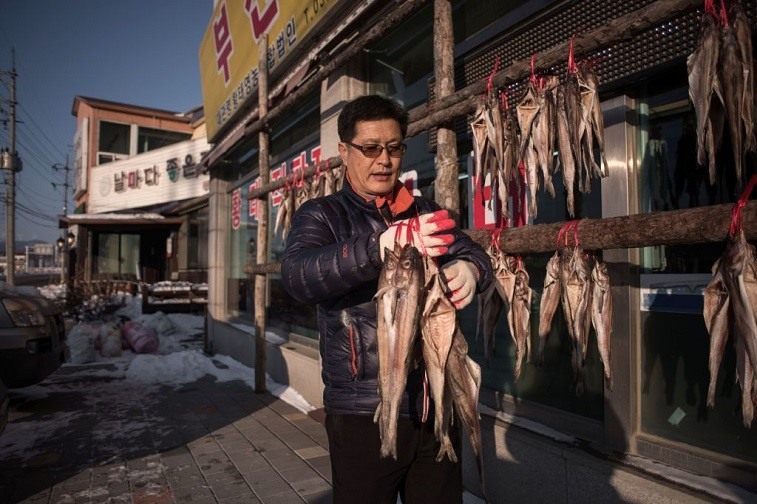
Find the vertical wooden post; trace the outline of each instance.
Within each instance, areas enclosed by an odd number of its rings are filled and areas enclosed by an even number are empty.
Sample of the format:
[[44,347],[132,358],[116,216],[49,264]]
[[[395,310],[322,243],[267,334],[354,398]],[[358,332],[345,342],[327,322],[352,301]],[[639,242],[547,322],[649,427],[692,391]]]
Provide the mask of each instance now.
[[[454,74],[454,41],[451,0],[434,0],[434,37],[433,41],[434,51],[435,101],[437,101],[455,93]],[[458,218],[460,210],[456,134],[452,128],[453,124],[451,119],[448,123],[440,125],[437,131],[436,175],[434,188],[435,200],[444,208],[448,209]],[[434,108],[434,103],[430,103],[430,107]]]
[[[255,274],[254,291],[254,316],[256,332],[255,379],[255,393],[262,393],[266,392],[265,374],[265,359],[266,303],[267,275],[263,274]],[[265,118],[268,113],[268,81],[267,48],[268,37],[266,33],[259,42],[259,60],[258,64],[259,74],[258,85],[259,117],[265,126]],[[263,264],[268,262],[269,196],[267,193],[258,202],[258,220],[256,264]],[[259,133],[259,174],[261,185],[269,184],[269,136],[267,128],[264,126]]]

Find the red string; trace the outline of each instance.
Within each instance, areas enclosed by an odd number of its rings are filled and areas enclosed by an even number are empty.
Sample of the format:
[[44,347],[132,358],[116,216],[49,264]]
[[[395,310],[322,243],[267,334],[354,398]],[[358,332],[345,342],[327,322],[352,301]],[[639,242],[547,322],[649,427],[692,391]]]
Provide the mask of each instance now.
[[499,244],[501,234],[503,227],[498,227],[500,228],[496,228],[492,234],[492,246],[496,249],[494,250],[499,251],[501,250]]
[[509,105],[506,92],[502,91],[500,91],[501,106],[502,110],[507,111],[509,110]]
[[574,53],[574,44],[575,34],[570,39],[569,48],[568,65],[567,63],[569,73],[576,74],[578,70],[575,60]]
[[539,87],[538,82],[536,78],[535,71],[535,60],[538,53],[536,53],[532,55],[531,60],[531,73],[530,80],[533,85],[538,88]]
[[558,249],[561,241],[564,241],[564,246],[567,247],[569,243],[569,235],[572,229],[574,237],[574,244],[576,247],[579,245],[578,232],[577,230],[581,220],[571,220],[562,226],[558,233],[557,242]]
[[[723,27],[728,27],[729,23],[726,9],[724,0],[720,0],[721,7],[720,12],[720,20],[722,24]],[[714,7],[713,5],[713,9],[714,11]]]
[[487,83],[486,97],[490,96],[491,89],[493,86],[493,80],[494,76],[497,72],[499,64],[499,56],[496,56],[492,73],[489,75]]
[[754,187],[757,183],[757,175],[752,175],[749,182],[744,191],[732,210],[732,217],[729,229],[729,235],[732,236],[743,230],[741,218],[741,211],[748,201],[751,193]]

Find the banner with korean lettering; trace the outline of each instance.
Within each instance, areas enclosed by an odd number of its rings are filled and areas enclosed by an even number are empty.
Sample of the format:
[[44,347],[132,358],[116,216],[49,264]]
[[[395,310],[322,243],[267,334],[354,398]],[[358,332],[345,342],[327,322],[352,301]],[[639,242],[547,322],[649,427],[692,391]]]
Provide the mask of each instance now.
[[209,142],[213,142],[217,133],[240,111],[248,100],[257,100],[258,58],[258,44],[264,34],[268,34],[267,58],[269,71],[276,69],[312,29],[339,0],[222,0],[217,2],[199,49],[199,59],[206,123]]
[[210,149],[205,137],[193,140],[188,140],[150,151],[130,158],[99,165],[92,170],[88,200],[88,213],[105,213],[151,206],[208,195],[210,185],[208,172],[203,172],[199,163],[203,156]]

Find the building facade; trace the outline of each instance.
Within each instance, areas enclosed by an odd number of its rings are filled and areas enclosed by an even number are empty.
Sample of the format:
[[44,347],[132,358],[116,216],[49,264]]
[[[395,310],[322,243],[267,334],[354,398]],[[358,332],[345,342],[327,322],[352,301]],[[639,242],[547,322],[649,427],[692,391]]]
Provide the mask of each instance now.
[[150,283],[191,278],[192,282],[204,282],[207,268],[207,196],[209,192],[209,175],[200,167],[199,160],[209,150],[201,108],[185,113],[180,113],[79,96],[74,99],[72,113],[77,119],[77,130],[74,140],[74,213],[61,218],[61,225],[74,231],[70,277],[85,281],[114,279]]
[[[740,388],[734,383],[735,353],[729,345],[721,370],[715,407],[707,408],[709,338],[702,315],[703,289],[711,278],[710,269],[722,252],[725,244],[661,246],[600,251],[613,282],[613,390],[604,387],[601,361],[592,334],[585,367],[585,390],[580,397],[571,389],[570,340],[561,314],[556,315],[542,367],[527,363],[517,383],[514,378],[515,346],[503,319],[495,335],[496,352],[486,364],[482,340],[476,337],[476,302],[461,313],[461,324],[469,343],[469,354],[482,365],[481,410],[488,498],[493,501],[579,501],[588,500],[650,502],[719,498],[735,501],[757,499],[757,427],[745,427],[739,414]],[[399,7],[381,2],[314,1],[324,9],[299,9],[283,0],[265,3],[270,16],[253,16],[241,0],[218,1],[199,52],[211,151],[205,159],[210,172],[208,338],[212,349],[254,366],[252,280],[244,266],[256,263],[257,201],[247,197],[259,184],[257,135],[243,132],[257,117],[257,35],[267,31],[272,106],[298,89],[308,88],[308,78]],[[710,186],[692,154],[693,110],[689,95],[685,58],[694,51],[703,6],[679,1],[681,12],[579,57],[592,61],[600,83],[608,177],[592,181],[591,191],[578,195],[578,217],[596,219],[735,202],[738,196],[727,146],[719,153],[720,179]],[[319,82],[315,89],[269,125],[272,181],[337,155],[336,119],[344,103],[360,95],[377,92],[397,99],[413,112],[432,102],[434,91],[434,2],[417,2],[420,6]],[[650,7],[654,2],[549,1],[495,2],[464,0],[452,2],[456,86],[458,90],[487,79],[493,73],[587,32]],[[287,344],[267,343],[267,372],[279,382],[290,384],[316,406],[321,404],[315,311],[289,298],[274,274],[268,276],[268,330],[288,339]],[[467,116],[452,121],[457,135],[460,212],[464,228],[502,226],[471,186],[472,145]],[[410,137],[403,166],[417,192],[434,197],[436,130],[432,128]],[[540,190],[535,224],[569,221],[562,177],[555,177],[555,198]],[[532,337],[536,342],[540,296],[550,253],[524,257],[532,289]],[[269,261],[279,262],[285,244],[271,224]],[[527,78],[502,88],[512,106],[521,99]],[[466,487],[477,493],[475,462],[466,454]],[[281,189],[270,194],[271,223],[275,221],[282,197]],[[753,0],[741,1],[754,27],[757,5]],[[568,56],[562,64],[548,69],[563,78]],[[250,19],[267,19],[266,31]]]

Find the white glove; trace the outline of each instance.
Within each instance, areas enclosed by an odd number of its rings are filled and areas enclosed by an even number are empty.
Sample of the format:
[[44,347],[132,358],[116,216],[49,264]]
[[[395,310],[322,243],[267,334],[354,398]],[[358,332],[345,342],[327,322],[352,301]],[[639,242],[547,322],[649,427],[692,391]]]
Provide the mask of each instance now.
[[442,233],[455,228],[455,221],[449,217],[447,210],[440,210],[435,212],[421,215],[417,217],[394,222],[380,237],[379,242],[381,258],[383,262],[386,248],[393,250],[396,243],[402,246],[408,243],[414,246],[424,255],[431,257],[437,257],[447,252],[448,246],[454,241],[454,237],[451,233]]
[[463,260],[456,259],[444,265],[442,270],[447,281],[448,290],[448,296],[450,300],[458,310],[463,308],[471,302],[474,296],[479,275],[478,270],[473,263]]

